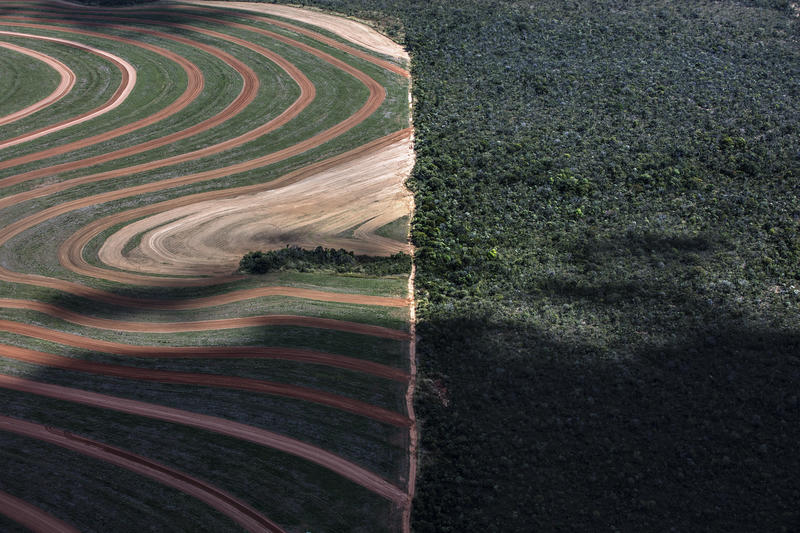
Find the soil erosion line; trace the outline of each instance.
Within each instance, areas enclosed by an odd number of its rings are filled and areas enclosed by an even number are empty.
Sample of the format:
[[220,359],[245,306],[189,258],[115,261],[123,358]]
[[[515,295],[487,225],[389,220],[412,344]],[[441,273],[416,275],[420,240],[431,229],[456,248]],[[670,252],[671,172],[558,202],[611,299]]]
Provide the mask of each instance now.
[[402,414],[350,398],[305,387],[241,377],[212,374],[156,370],[127,366],[99,363],[36,351],[0,343],[0,358],[7,358],[43,366],[120,378],[172,384],[190,385],[248,391],[258,393],[285,397],[319,404],[345,411],[399,427],[408,427],[411,421]]
[[[59,38],[1,30],[0,35],[21,37],[57,43],[89,52],[109,61],[120,70],[122,76],[120,84],[114,94],[103,104],[95,109],[56,124],[50,125],[28,133],[0,142],[0,150],[15,146],[19,144],[37,139],[44,136],[99,117],[119,107],[128,97],[133,90],[137,79],[136,69],[129,63],[123,59],[108,52],[77,42]],[[0,163],[0,168],[8,168],[8,160]]]
[[235,521],[250,532],[265,532],[284,533],[283,529],[250,506],[231,495],[199,479],[147,458],[113,446],[86,438],[66,431],[5,416],[0,415],[0,430],[47,442],[115,465],[144,476],[197,498]]
[[49,106],[58,101],[71,91],[76,81],[76,76],[70,68],[60,61],[35,50],[28,49],[11,43],[4,42],[0,42],[0,47],[12,50],[27,55],[45,63],[56,71],[60,77],[60,82],[50,95],[24,108],[0,118],[0,126],[15,122]]
[[0,513],[30,530],[35,533],[79,533],[79,530],[72,526],[67,524],[36,507],[7,493],[0,491]]
[[82,390],[41,383],[6,375],[0,374],[0,387],[86,405],[93,406],[197,428],[221,434],[251,442],[302,458],[328,469],[399,505],[403,505],[407,497],[405,492],[380,476],[323,449],[267,430],[216,417],[154,404],[114,397]]

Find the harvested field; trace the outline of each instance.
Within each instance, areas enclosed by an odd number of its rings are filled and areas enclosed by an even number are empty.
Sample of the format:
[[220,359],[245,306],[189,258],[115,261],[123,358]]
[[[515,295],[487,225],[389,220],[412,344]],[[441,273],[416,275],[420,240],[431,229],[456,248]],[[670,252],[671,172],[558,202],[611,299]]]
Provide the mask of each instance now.
[[[22,99],[15,85],[26,79],[1,82],[0,94],[19,101],[0,103],[0,393],[0,436],[5,446],[0,458],[0,523],[51,531],[102,531],[123,527],[140,529],[167,523],[191,531],[199,524],[212,531],[408,531],[414,472],[415,419],[409,394],[414,385],[412,302],[406,285],[412,273],[380,277],[322,271],[246,276],[236,271],[243,253],[292,245],[337,247],[378,256],[412,251],[405,236],[413,204],[404,183],[412,167],[408,58],[400,46],[358,22],[300,9],[205,2],[105,9],[54,1],[22,2],[0,2],[0,62],[18,62],[15,74],[39,81],[40,89]],[[109,512],[83,512],[63,497],[72,491],[85,501],[100,495]]]

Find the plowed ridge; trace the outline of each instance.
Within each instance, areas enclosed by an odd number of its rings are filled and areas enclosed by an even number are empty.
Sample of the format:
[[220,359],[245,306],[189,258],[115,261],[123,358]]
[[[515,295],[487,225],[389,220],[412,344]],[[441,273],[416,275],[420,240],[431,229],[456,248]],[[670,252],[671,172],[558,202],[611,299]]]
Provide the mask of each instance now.
[[[392,531],[407,530],[415,467],[408,454],[400,461],[389,449],[413,444],[415,421],[407,400],[413,389],[413,361],[398,359],[390,365],[368,361],[361,352],[385,348],[396,354],[414,342],[407,330],[339,319],[337,307],[307,307],[310,301],[406,310],[411,302],[393,278],[368,280],[346,293],[329,273],[299,276],[301,286],[279,286],[234,272],[243,252],[287,245],[342,247],[362,253],[386,255],[411,249],[405,241],[380,232],[411,214],[411,197],[402,185],[413,163],[408,115],[408,57],[397,45],[357,22],[302,10],[252,5],[258,13],[229,10],[211,3],[118,9],[83,8],[64,2],[0,2],[13,9],[0,16],[0,36],[43,40],[66,51],[61,59],[2,41],[0,45],[44,62],[58,73],[61,82],[50,95],[0,119],[0,125],[32,117],[63,99],[81,81],[70,66],[70,54],[91,53],[119,72],[120,81],[112,96],[92,109],[1,142],[0,185],[0,314],[0,333],[14,336],[14,345],[0,341],[0,388],[10,394],[50,397],[74,406],[74,415],[62,417],[59,429],[37,423],[38,410],[26,411],[29,421],[0,415],[0,429],[48,442],[122,467],[186,493],[225,514],[249,531],[284,531],[246,488],[225,493],[210,480],[166,466],[170,455],[188,453],[167,434],[150,446],[166,458],[146,457],[103,443],[104,429],[85,420],[79,405],[175,424],[213,432],[289,454],[353,482],[379,499],[368,505],[339,488],[327,495],[333,512],[316,513],[314,489],[296,496],[286,509],[306,509],[286,526],[316,530],[349,528],[339,517],[370,513],[354,520]],[[96,381],[115,377],[168,387],[219,388],[282,397],[330,408],[333,426],[338,412],[365,419],[374,425],[352,426],[357,442],[373,442],[367,451],[327,441],[345,456],[273,431],[191,411],[113,396],[113,379],[102,394],[45,383],[53,372],[91,373]],[[224,374],[234,360],[284,360],[307,365],[309,376],[327,367],[361,373],[365,383],[375,379],[397,396],[398,411],[296,383],[249,378]],[[181,345],[171,337],[193,331],[211,340],[232,329],[246,336],[267,327],[277,331],[308,331],[310,343],[353,342],[341,355],[324,349],[271,347],[268,336],[258,345]],[[122,125],[117,111],[138,98],[167,71],[166,64],[185,72],[186,86],[173,86],[173,96]],[[210,89],[208,76],[238,76],[242,89],[189,126],[169,125]],[[300,95],[260,121],[255,119],[267,101],[265,75],[255,56],[276,66]],[[0,493],[0,511],[27,527],[73,531],[29,502]],[[221,373],[166,370],[136,366],[139,359],[218,359]],[[187,319],[186,312],[239,302],[235,317],[207,320]],[[59,354],[53,345],[131,358],[110,363]],[[281,307],[298,313],[265,314],[254,298],[283,298]],[[127,48],[150,55],[154,68],[138,73],[137,62],[126,57]],[[102,331],[146,336],[145,343],[113,342],[102,338]],[[51,255],[30,261],[5,260],[36,246]],[[291,144],[251,148],[267,137],[299,138]],[[296,473],[305,491],[319,483],[310,473]],[[153,296],[153,287],[170,288],[182,297]],[[104,304],[100,307],[58,303],[76,298]],[[227,134],[228,124],[250,124],[248,131]],[[202,52],[191,61],[178,52],[187,46]],[[210,296],[192,295],[190,290],[216,286]],[[80,328],[81,335],[57,329],[66,322]],[[335,103],[336,108],[321,111],[320,95]],[[393,457],[382,475],[365,466],[385,463]],[[88,245],[101,235],[105,241],[92,253]],[[326,65],[328,70],[302,70],[300,65]],[[272,179],[241,178],[261,171]],[[361,456],[386,448],[374,461]],[[298,420],[314,432],[315,421]],[[113,54],[97,43],[113,43]],[[379,425],[387,437],[373,434]],[[25,380],[9,374],[29,373]]]

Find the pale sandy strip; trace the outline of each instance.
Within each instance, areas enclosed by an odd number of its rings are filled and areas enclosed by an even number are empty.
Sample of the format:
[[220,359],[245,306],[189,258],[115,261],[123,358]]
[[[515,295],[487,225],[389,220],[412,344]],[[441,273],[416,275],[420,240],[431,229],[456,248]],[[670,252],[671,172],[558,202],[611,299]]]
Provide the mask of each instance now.
[[80,43],[60,38],[29,34],[10,31],[0,30],[0,35],[6,35],[29,38],[62,44],[87,51],[109,60],[123,68],[128,76],[127,83],[122,91],[114,98],[93,112],[79,118],[59,124],[42,131],[34,132],[28,135],[24,135],[0,144],[0,150],[39,138],[44,136],[90,120],[107,113],[119,107],[128,97],[135,86],[137,78],[136,69],[129,63],[121,58],[103,50]]
[[73,71],[61,61],[37,51],[19,46],[12,43],[0,42],[0,47],[12,50],[23,54],[43,62],[55,70],[60,75],[60,82],[53,92],[44,98],[20,110],[0,118],[0,126],[15,122],[53,104],[68,94],[75,84],[76,77]]
[[[176,489],[202,501],[238,523],[247,531],[255,533],[283,533],[284,530],[247,504],[231,495],[199,479],[147,458],[117,447],[76,435],[66,431],[18,419],[0,415],[0,430],[39,440],[77,452],[115,465],[152,479],[160,483]],[[51,532],[74,532],[76,529],[52,529],[44,528],[34,531]]]
[[[30,504],[7,493],[0,491],[0,514],[4,515],[35,533],[79,533],[79,530],[70,525],[63,522],[35,506]],[[0,416],[0,427],[2,427],[3,421],[6,417]]]
[[399,44],[366,25],[344,17],[326,14],[321,12],[274,4],[241,2],[199,1],[189,1],[188,3],[196,5],[234,8],[292,19],[319,27],[329,31],[365,48],[381,54],[401,59],[408,60],[408,54]]
[[37,382],[6,375],[0,375],[0,387],[97,407],[197,428],[251,442],[302,458],[328,469],[399,505],[405,505],[407,497],[405,492],[380,476],[323,449],[267,430],[216,417],[178,409],[75,389]]

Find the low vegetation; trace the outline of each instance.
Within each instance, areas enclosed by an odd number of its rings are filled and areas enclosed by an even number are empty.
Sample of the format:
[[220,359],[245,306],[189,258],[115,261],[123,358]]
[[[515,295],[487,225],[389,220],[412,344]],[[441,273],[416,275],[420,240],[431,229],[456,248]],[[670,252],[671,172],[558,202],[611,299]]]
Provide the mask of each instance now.
[[412,182],[418,206],[411,233],[416,245],[420,386],[416,407],[422,423],[422,461],[412,526],[417,532],[568,530],[792,531],[800,521],[798,498],[800,422],[798,418],[800,275],[800,201],[798,17],[786,0],[698,1],[538,1],[306,0],[302,3],[366,18],[400,21],[413,62],[417,164]]
[[352,273],[356,272],[371,275],[407,274],[410,270],[411,264],[411,256],[401,252],[386,257],[363,255],[357,255],[353,252],[342,249],[330,249],[319,246],[312,250],[308,250],[297,246],[287,246],[283,248],[264,252],[260,251],[249,252],[241,259],[239,267],[240,272],[252,274],[263,274],[279,270],[296,270],[302,272],[306,272],[318,270],[331,270],[341,273]]

